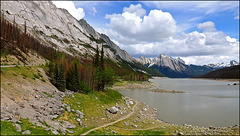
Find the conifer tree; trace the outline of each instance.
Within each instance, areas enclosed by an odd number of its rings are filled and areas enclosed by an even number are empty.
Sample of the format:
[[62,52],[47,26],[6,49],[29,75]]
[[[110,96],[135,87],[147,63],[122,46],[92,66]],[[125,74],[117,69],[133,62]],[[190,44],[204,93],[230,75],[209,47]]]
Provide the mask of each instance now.
[[75,81],[74,81],[76,85],[75,89],[76,87],[76,90],[79,90],[80,88],[80,82],[79,73],[77,65],[77,62],[75,62],[74,67],[75,80],[74,78]]
[[76,91],[80,90],[80,82],[79,73],[78,69],[77,64],[75,61],[74,64],[72,68],[68,77],[68,89],[73,90],[71,91]]
[[65,91],[66,87],[66,82],[65,77],[63,64],[61,62],[58,74],[57,83],[57,88],[61,91]]
[[58,78],[58,73],[59,69],[58,71],[58,66],[56,62],[55,63],[54,72],[53,79],[53,83],[58,89],[58,82],[57,84]]
[[95,55],[94,59],[93,63],[94,61],[94,66],[97,67],[99,66],[99,50],[97,45],[96,51],[96,55]]
[[100,69],[103,70],[104,70],[104,52],[103,47],[102,45],[101,54],[100,60],[99,64],[100,62],[99,66],[100,64]]

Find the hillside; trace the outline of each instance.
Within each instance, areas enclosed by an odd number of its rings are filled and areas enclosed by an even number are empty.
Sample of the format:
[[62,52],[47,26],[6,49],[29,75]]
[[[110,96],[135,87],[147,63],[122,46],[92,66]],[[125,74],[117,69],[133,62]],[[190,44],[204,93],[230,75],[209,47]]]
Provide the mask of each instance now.
[[240,65],[236,65],[238,66],[233,66],[220,69],[215,70],[211,72],[207,73],[203,75],[197,76],[194,78],[207,78],[222,79],[240,79]]
[[155,72],[156,70],[148,68],[143,66],[139,66],[136,60],[125,51],[119,48],[107,35],[98,33],[95,29],[88,24],[86,20],[82,19],[77,21],[67,10],[58,8],[50,1],[34,1],[30,2],[24,1],[15,1],[9,2],[5,1],[1,1],[1,17],[10,22],[18,26],[18,28],[37,39],[46,46],[50,47],[59,51],[62,51],[73,57],[85,57],[92,58],[96,52],[96,48],[99,47],[99,49],[104,48],[104,55],[107,60],[108,65],[114,65],[115,71],[122,74],[137,73],[142,75],[146,73],[149,75],[160,76],[164,76],[159,72]]

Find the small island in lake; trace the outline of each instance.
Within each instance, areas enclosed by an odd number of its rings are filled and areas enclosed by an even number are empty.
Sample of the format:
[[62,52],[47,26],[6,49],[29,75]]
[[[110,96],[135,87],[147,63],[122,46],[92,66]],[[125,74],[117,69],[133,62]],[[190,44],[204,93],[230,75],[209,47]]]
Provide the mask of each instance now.
[[162,89],[156,88],[158,89],[150,89],[149,91],[163,93],[187,93],[183,91],[176,91],[174,90],[170,91]]

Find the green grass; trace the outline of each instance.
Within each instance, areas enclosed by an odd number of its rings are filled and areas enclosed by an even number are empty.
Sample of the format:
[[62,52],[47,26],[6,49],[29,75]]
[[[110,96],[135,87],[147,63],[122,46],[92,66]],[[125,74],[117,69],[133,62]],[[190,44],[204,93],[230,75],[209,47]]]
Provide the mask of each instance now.
[[109,127],[102,128],[91,132],[87,135],[106,135],[104,134],[111,135],[165,135],[167,134],[163,131],[155,130],[131,130],[117,129],[110,126],[109,128],[110,128],[108,131],[105,129]]
[[53,98],[53,95],[48,94],[47,92],[43,92],[44,94],[51,98]]
[[[87,124],[87,126],[85,129],[83,126],[79,126],[78,122],[74,119],[76,113],[74,112],[66,112],[58,118],[59,121],[64,120],[66,120],[73,124],[74,124],[78,127],[75,128],[76,133],[74,133],[74,135],[78,135],[83,133],[87,131],[88,130],[106,123],[107,119],[109,121],[114,121],[111,119],[112,120],[108,119],[105,117],[105,108],[109,108],[117,103],[120,104],[124,104],[124,101],[120,98],[122,98],[122,95],[118,92],[110,89],[103,92],[100,92],[94,91],[90,93],[86,94],[82,93],[74,93],[74,97],[71,96],[73,95],[68,95],[64,98],[63,102],[67,104],[71,107],[71,109],[82,111],[85,115],[84,119],[88,119],[86,120],[82,120],[83,124]],[[97,118],[95,117],[99,118],[97,120],[91,118]],[[105,120],[100,119],[102,118],[106,118]],[[81,104],[77,104],[78,101]],[[102,105],[103,106],[105,107],[103,109]]]
[[165,135],[165,132],[164,131],[160,131],[146,130],[136,130],[138,131],[134,131],[133,134],[136,135]]
[[[47,66],[35,66],[27,67],[19,66],[21,67],[17,66],[19,67],[2,67],[1,69],[2,73],[0,73],[7,77],[15,78],[20,75],[21,75],[22,78],[25,79],[31,80],[40,79],[40,77],[43,77],[42,74],[37,71],[39,67],[40,68],[44,68],[42,69],[47,70],[49,69],[45,67]],[[42,78],[41,81],[46,82],[46,80]]]
[[17,132],[16,128],[13,124],[12,122],[2,121],[1,122],[1,135],[20,135],[21,133],[22,132]]
[[16,128],[14,124],[15,123],[5,121],[1,121],[1,135],[21,135],[23,131],[29,130],[31,133],[31,135],[52,135],[52,132],[50,131],[46,131],[45,128],[43,128],[39,126],[37,126],[29,122],[29,119],[21,119],[20,121],[23,123],[19,124],[21,126],[22,130],[22,132],[17,132]]

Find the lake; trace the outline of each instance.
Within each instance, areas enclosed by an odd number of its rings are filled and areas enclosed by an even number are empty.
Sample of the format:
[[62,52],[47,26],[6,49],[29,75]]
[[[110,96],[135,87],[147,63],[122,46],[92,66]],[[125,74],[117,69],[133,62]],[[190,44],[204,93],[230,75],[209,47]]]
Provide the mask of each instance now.
[[196,126],[203,126],[207,127],[211,125],[218,127],[223,127],[232,126],[239,123],[239,85],[231,85],[236,82],[222,81],[209,80],[201,79],[186,79],[174,78],[170,79],[165,78],[161,79],[150,79],[151,82],[159,83],[159,88],[167,90],[185,91],[187,93],[162,93],[147,91],[147,89],[131,89],[117,90],[124,95],[147,104],[150,106],[158,109],[157,118],[166,122],[177,124],[188,124]]

